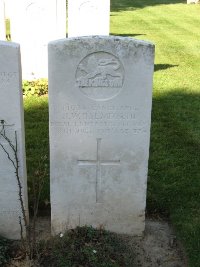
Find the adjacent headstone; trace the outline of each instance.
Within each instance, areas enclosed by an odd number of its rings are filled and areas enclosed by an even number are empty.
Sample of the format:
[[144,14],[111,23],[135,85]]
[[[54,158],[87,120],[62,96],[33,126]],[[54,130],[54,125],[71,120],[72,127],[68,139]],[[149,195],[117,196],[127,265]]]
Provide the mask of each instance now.
[[3,0],[0,0],[0,40],[6,40],[6,33],[5,18],[5,5]]
[[16,0],[4,0],[5,4],[5,17],[9,19],[10,19],[11,15],[14,11],[12,11],[13,7],[14,2],[13,4],[13,2]]
[[110,12],[110,0],[69,0],[68,3],[68,37],[86,36],[97,35],[109,35],[109,31],[110,19],[109,20]]
[[13,13],[11,16],[11,33],[12,41],[18,42],[21,46],[23,79],[47,78],[48,74],[48,63],[47,46],[48,42],[57,39],[66,37],[66,0],[19,0],[13,2]]
[[198,4],[200,1],[198,0],[187,0],[187,4]]
[[70,38],[66,40],[54,41],[49,44],[49,91],[50,121],[51,207],[52,233],[56,234],[77,226],[90,225],[97,227],[102,227],[115,232],[141,235],[144,229],[145,221],[146,192],[150,131],[152,92],[152,82],[154,58],[154,46],[150,43],[130,38],[110,37],[99,37]]
[[[0,41],[0,93],[1,97],[0,114],[0,191],[0,236],[13,239],[20,239],[20,217],[21,219],[22,227],[24,224],[21,206],[19,199],[19,186],[16,173],[17,171],[21,183],[22,197],[27,216],[28,218],[27,191],[26,164],[25,159],[24,136],[23,106],[22,99],[21,73],[20,54],[20,50],[19,45],[14,43]],[[18,160],[18,164],[15,155],[15,150]]]

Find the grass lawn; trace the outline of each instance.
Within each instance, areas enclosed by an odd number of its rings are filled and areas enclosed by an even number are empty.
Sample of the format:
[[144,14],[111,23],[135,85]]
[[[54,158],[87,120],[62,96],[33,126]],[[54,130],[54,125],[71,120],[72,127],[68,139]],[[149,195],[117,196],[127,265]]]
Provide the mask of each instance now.
[[[45,95],[41,97],[33,96],[24,99],[25,117],[25,123],[26,145],[27,171],[28,175],[28,183],[29,203],[30,209],[32,212],[34,199],[33,188],[33,182],[35,178],[36,183],[40,184],[44,181],[39,181],[40,179],[45,181],[41,195],[40,204],[40,210],[48,206],[49,200],[50,185],[49,184],[49,154],[48,117],[48,99]],[[44,179],[44,174],[46,174]]]
[[[147,210],[149,214],[157,213],[167,215],[175,228],[178,237],[183,243],[189,259],[189,267],[200,267],[200,261],[200,74],[200,5],[187,5],[186,1],[166,0],[112,0],[111,11],[111,33],[115,35],[128,36],[151,41],[156,44],[156,50],[154,84],[150,154],[149,167]],[[48,171],[49,167],[48,130],[48,97],[29,97],[24,99],[25,106],[26,145],[29,186],[31,189],[31,180],[35,177],[45,177],[45,184],[40,203],[41,208],[49,202],[49,178]],[[32,197],[30,197],[30,205],[32,205]]]

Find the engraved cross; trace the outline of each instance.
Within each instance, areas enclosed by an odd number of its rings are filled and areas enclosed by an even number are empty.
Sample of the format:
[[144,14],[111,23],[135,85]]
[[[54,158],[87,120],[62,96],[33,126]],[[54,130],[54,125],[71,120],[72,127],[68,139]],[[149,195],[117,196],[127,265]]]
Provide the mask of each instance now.
[[102,181],[101,172],[102,166],[115,166],[120,164],[120,160],[101,160],[101,138],[97,138],[97,144],[96,159],[94,160],[78,160],[78,165],[81,166],[96,166],[96,179],[95,183],[96,195],[96,203],[100,203],[101,201],[101,179]]

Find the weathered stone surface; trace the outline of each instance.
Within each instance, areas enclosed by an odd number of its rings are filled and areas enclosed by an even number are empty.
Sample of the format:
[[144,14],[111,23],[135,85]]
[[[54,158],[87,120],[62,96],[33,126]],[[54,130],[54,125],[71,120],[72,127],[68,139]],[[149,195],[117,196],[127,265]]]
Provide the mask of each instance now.
[[11,14],[11,32],[12,40],[16,42],[20,43],[21,47],[22,59],[22,67],[23,79],[44,78],[48,76],[48,65],[47,44],[51,41],[57,39],[66,37],[66,4],[65,0],[19,0],[13,2],[13,14]]
[[[18,44],[0,41],[0,93],[1,97],[0,114],[0,190],[0,236],[4,236],[13,239],[20,239],[20,232],[19,217],[21,217],[23,226],[24,225],[19,198],[19,188],[16,175],[15,173],[16,169],[13,165],[17,166],[14,150],[11,147],[5,137],[9,137],[8,138],[16,149],[16,140],[17,142],[17,154],[19,169],[18,167],[18,172],[22,187],[23,200],[27,215],[28,217],[27,204],[27,189],[26,168],[24,144],[24,132],[23,109],[22,97],[21,78],[20,51]],[[9,160],[7,153],[8,153],[11,160]],[[14,137],[16,132],[16,138]]]
[[6,39],[5,24],[5,5],[3,0],[0,0],[0,40],[4,40]]
[[69,0],[68,3],[68,37],[86,36],[97,35],[109,35],[110,17],[110,0]]
[[114,232],[141,235],[144,229],[145,221],[146,192],[151,116],[152,88],[153,62],[154,58],[154,46],[149,43],[130,38],[110,37],[84,37],[50,42],[49,47],[49,94],[50,116],[51,192],[52,224],[52,233],[55,234],[78,225],[91,225],[97,227],[103,227]]

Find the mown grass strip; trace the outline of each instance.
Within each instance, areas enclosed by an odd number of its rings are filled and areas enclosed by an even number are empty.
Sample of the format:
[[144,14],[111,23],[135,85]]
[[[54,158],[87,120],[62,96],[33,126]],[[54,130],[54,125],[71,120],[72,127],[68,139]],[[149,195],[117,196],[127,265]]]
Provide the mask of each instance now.
[[111,28],[113,32],[117,32],[134,36],[138,39],[150,40],[156,44],[156,49],[153,102],[150,158],[149,163],[149,175],[147,208],[150,213],[158,212],[160,213],[169,214],[171,220],[176,229],[178,236],[183,242],[189,257],[190,267],[196,267],[200,266],[200,192],[200,176],[199,172],[200,160],[200,92],[199,74],[200,68],[199,64],[200,60],[200,33],[199,29],[200,21],[199,14],[200,10],[200,6],[196,5],[188,5],[174,1],[149,1],[145,0],[141,1],[130,1],[122,0],[123,4],[119,8],[120,12],[116,12],[118,1],[112,1],[117,4],[113,9],[115,16],[111,16]]

